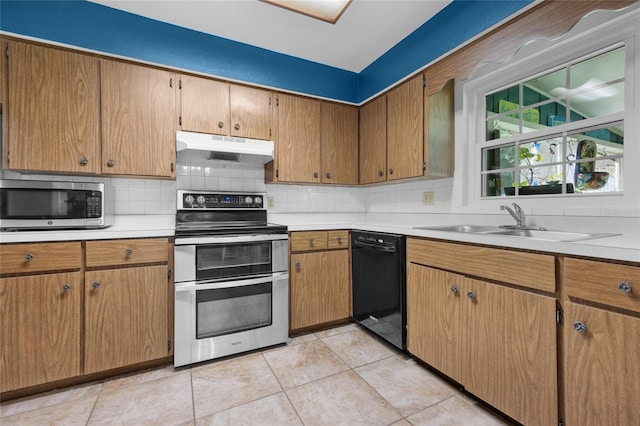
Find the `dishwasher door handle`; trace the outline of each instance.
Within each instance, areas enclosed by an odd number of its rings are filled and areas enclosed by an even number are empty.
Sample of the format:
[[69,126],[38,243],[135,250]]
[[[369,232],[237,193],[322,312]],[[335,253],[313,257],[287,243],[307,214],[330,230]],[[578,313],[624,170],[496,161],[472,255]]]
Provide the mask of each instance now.
[[396,251],[396,247],[394,246],[384,246],[356,241],[355,240],[354,245],[358,247],[365,248],[373,249],[379,251],[390,253],[395,253]]

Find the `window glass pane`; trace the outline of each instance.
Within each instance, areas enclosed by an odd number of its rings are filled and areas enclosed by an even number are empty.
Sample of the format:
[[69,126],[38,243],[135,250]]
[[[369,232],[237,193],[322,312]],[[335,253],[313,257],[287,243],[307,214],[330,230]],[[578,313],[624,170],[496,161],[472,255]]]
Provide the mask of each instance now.
[[566,68],[561,69],[525,82],[523,85],[523,106],[531,105],[545,101],[551,98],[564,97],[566,93],[565,89],[567,84],[566,76],[567,76]]
[[580,162],[569,168],[575,170],[572,178],[576,193],[602,192],[608,192],[623,191],[622,175],[623,163],[623,158],[616,158],[612,159],[605,159],[595,161],[587,167],[580,167]]
[[483,149],[484,166],[484,170],[491,170],[511,168],[515,167],[515,147],[514,145],[500,147],[487,149]]
[[495,116],[488,119],[486,125],[486,140],[492,140],[506,138],[520,134],[520,126],[518,118],[515,118],[503,115]]
[[494,173],[483,175],[483,197],[501,196],[505,195],[506,191],[514,188],[515,172],[513,171],[505,171],[498,173]]
[[618,80],[624,79],[625,65],[625,48],[621,47],[570,66],[570,88],[573,90],[579,90],[583,88],[591,87],[605,83],[609,83]]
[[570,101],[572,112],[571,117],[571,121],[575,122],[587,118],[596,117],[614,113],[624,111],[624,82],[611,85],[606,85],[594,86],[583,91],[577,92],[570,97]]
[[518,109],[520,104],[519,93],[519,85],[515,85],[511,87],[489,95],[486,98],[486,104],[487,116],[513,111]]

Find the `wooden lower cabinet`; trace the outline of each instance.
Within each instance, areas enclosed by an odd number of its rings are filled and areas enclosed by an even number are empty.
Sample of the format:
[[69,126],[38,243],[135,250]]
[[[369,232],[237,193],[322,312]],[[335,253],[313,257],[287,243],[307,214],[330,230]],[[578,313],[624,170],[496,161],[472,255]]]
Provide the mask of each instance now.
[[81,374],[81,306],[82,272],[73,272],[4,278],[0,279],[0,340],[1,344],[0,371],[0,393],[77,376]]
[[167,329],[168,313],[168,300],[167,283],[168,267],[164,265],[156,266],[89,271],[85,275],[85,374],[116,368],[165,357],[168,353]]
[[306,253],[291,254],[290,293],[290,330],[301,329],[334,321],[350,318],[351,295],[349,250],[334,250]]
[[528,425],[549,425],[558,423],[556,316],[556,303],[554,298],[516,289],[409,262],[407,274],[407,345],[409,352],[463,385],[468,391],[519,422]]
[[[640,351],[640,318],[568,302],[565,305],[565,330],[564,335],[565,357],[565,422],[566,426],[581,425],[635,425],[640,417],[640,405],[637,400],[640,393],[640,361],[637,356]],[[584,331],[578,331],[580,324],[584,326]]]

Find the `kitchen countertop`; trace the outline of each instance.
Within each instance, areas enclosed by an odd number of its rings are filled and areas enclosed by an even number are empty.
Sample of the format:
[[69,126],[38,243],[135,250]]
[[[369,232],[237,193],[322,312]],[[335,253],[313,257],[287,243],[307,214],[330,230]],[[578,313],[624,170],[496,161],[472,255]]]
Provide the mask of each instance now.
[[[414,229],[414,227],[426,225],[421,218],[404,217],[379,220],[369,218],[363,214],[351,214],[329,215],[317,214],[303,215],[276,214],[270,217],[270,221],[288,226],[289,231],[345,229],[356,229],[439,239],[560,254],[574,255],[622,261],[640,262],[640,217],[633,221],[639,225],[626,228],[620,235],[575,242],[558,242],[511,236],[448,232],[433,230]],[[175,215],[121,215],[116,217],[115,224],[105,229],[91,230],[74,230],[7,232],[0,232],[0,243],[59,241],[131,238],[170,237],[174,236],[175,226]],[[446,225],[455,223],[438,223],[430,222],[430,226]],[[456,224],[471,223],[462,219]]]

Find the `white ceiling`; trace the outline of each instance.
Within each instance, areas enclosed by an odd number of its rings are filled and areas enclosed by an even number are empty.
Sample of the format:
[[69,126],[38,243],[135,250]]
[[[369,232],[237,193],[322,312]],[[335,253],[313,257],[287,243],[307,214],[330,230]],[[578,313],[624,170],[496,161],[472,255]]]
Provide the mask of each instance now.
[[256,0],[89,0],[97,3],[146,17],[301,58],[358,73],[449,4],[452,0],[354,0],[335,25],[290,11]]

